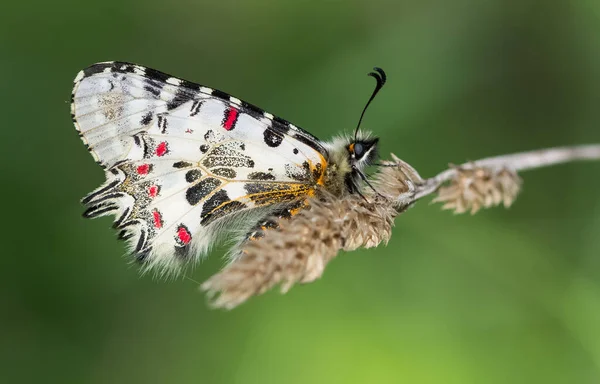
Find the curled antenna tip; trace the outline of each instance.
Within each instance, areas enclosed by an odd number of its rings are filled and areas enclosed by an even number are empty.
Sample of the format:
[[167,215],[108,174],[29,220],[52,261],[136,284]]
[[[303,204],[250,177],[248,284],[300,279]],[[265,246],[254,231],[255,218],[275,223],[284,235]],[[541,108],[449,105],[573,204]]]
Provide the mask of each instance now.
[[368,76],[375,78],[377,83],[373,92],[371,96],[365,106],[362,112],[357,125],[354,136],[356,141],[358,133],[362,120],[367,109],[369,105],[374,98],[385,83],[387,79],[387,77],[383,69],[378,67],[374,67],[372,72],[368,73]]
[[387,77],[385,71],[381,68],[377,67],[373,67],[374,72],[372,72],[368,73],[368,76],[371,76],[375,78],[381,86],[383,86],[387,80]]

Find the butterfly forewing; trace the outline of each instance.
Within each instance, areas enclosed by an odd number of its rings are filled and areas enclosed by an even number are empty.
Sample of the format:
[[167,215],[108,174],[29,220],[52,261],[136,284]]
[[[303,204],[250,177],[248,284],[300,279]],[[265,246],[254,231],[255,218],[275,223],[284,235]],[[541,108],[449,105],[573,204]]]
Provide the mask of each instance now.
[[[214,241],[217,234],[235,228],[243,232],[255,226],[257,221],[240,220],[259,216],[246,213],[258,212],[262,215],[289,207],[295,207],[313,193],[316,185],[320,184],[327,165],[327,153],[318,140],[306,132],[247,103],[223,93],[149,69],[128,63],[112,62],[96,64],[82,71],[76,78],[72,98],[72,116],[80,135],[97,162],[105,168],[107,182],[82,200],[89,207],[84,215],[88,217],[116,214],[115,226],[121,230],[120,237],[129,240],[137,257],[152,265],[171,267],[205,252]],[[235,217],[236,221],[226,221]]]

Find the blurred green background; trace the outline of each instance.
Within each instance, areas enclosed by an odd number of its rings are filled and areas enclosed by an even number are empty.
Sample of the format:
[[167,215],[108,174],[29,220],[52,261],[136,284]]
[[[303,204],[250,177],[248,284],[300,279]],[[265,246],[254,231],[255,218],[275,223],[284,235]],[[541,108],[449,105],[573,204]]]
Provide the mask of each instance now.
[[557,2],[528,0],[336,1],[111,1],[5,1],[0,17],[1,122],[2,232],[3,244],[0,273],[0,383],[600,383],[600,163],[574,163],[522,174],[525,180],[523,192],[511,210],[495,209],[457,217],[423,201],[398,219],[390,245],[341,255],[329,265],[321,281],[294,288],[283,297],[275,291],[254,299],[231,312],[209,310],[196,286],[222,267],[222,247],[186,278],[162,282],[140,274],[123,258],[124,244],[116,241],[110,218],[84,221],[79,199],[104,181],[103,173],[82,145],[69,118],[69,101],[73,78],[81,68],[98,61],[127,60],[226,91],[285,118],[325,139],[354,127],[375,82],[364,75],[376,64],[387,71],[389,80],[362,123],[382,138],[382,154],[394,152],[428,177],[454,163],[492,155],[559,145],[600,142],[600,2],[587,0]]

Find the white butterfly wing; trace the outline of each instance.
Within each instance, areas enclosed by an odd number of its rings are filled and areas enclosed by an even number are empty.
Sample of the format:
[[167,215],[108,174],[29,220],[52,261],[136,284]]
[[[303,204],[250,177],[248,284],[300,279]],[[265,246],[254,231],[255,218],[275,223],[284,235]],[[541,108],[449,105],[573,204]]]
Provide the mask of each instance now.
[[[314,193],[314,188],[321,183],[327,164],[327,152],[315,137],[283,120],[222,92],[169,76],[161,72],[128,63],[110,62],[96,64],[80,72],[76,78],[72,98],[72,118],[84,142],[98,163],[106,169],[106,183],[83,199],[88,208],[84,216],[93,217],[116,214],[115,227],[121,229],[120,237],[129,241],[136,256],[148,265],[172,269],[205,253],[218,234],[235,229],[248,231],[256,223],[240,218],[261,211],[261,215],[286,207],[293,208]],[[239,218],[234,222],[226,219]]]

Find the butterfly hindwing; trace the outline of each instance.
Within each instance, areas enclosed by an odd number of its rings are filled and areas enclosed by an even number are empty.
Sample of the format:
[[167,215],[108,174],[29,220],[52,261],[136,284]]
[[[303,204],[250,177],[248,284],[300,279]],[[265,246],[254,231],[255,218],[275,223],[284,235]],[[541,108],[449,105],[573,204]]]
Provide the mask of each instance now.
[[86,218],[112,214],[116,215],[115,226],[120,229],[120,237],[129,241],[136,256],[152,266],[174,267],[182,260],[191,259],[205,252],[219,234],[237,229],[245,233],[256,224],[253,219],[303,201],[314,192],[315,185],[321,181],[327,165],[326,152],[318,140],[306,132],[249,104],[223,93],[149,69],[128,63],[111,62],[92,65],[77,76],[73,93],[72,116],[76,126],[93,156],[106,170],[106,183],[82,200],[87,207]]

